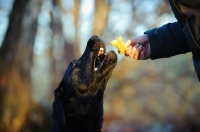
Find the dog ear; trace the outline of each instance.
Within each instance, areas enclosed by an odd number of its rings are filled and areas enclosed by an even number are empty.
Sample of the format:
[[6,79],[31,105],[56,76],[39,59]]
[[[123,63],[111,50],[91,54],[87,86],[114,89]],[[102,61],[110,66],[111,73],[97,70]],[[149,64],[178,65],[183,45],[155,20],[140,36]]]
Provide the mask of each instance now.
[[60,125],[61,124],[63,127],[65,124],[65,116],[64,111],[62,105],[60,101],[60,95],[62,91],[62,87],[60,85],[55,91],[54,95],[55,97],[53,104],[53,119],[58,121]]

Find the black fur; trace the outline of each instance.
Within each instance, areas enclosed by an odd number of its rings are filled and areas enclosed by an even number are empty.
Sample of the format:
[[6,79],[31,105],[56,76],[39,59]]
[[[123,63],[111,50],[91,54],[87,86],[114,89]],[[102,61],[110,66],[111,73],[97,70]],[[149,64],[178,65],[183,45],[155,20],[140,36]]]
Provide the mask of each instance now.
[[76,60],[71,62],[59,86],[55,91],[55,99],[53,105],[53,115],[54,123],[51,129],[51,132],[100,132],[102,127],[103,117],[103,96],[106,85],[109,78],[117,62],[117,56],[115,52],[111,51],[107,53],[105,60],[102,66],[96,71],[94,70],[97,57],[99,52],[100,46],[103,46],[105,49],[104,42],[97,36],[92,36],[88,42],[84,53],[80,59],[76,61]]

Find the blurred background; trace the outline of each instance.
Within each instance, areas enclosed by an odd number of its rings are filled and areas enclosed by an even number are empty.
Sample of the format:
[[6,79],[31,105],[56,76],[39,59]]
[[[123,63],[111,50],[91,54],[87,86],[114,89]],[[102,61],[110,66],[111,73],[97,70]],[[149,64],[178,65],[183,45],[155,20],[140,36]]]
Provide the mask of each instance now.
[[[146,30],[161,26],[166,23],[172,22],[176,21],[167,0],[64,0],[0,0],[0,132],[48,132],[53,122],[52,115],[52,105],[54,98],[54,90],[58,85],[61,80],[64,73],[71,61],[79,58],[84,51],[87,41],[94,34],[100,36],[104,41],[106,45],[107,51],[112,50],[117,51],[109,42],[121,35],[124,41],[143,34]],[[103,132],[195,132],[200,131],[200,87],[193,65],[191,53],[168,58],[153,60],[138,61],[118,54],[118,63],[107,85],[104,97],[104,117]]]

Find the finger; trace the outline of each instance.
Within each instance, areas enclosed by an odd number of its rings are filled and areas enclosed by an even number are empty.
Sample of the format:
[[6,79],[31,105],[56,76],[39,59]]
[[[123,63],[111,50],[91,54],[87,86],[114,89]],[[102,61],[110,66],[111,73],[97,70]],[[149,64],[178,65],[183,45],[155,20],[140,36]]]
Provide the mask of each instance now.
[[139,44],[135,44],[137,45],[133,46],[129,54],[130,57],[134,58],[134,55],[136,50],[139,46]]
[[145,48],[143,46],[139,57],[140,60],[144,60],[145,58]]
[[131,45],[131,40],[127,40],[125,44],[127,47],[125,51],[125,56],[128,56],[132,48],[133,47],[129,45]]
[[139,45],[136,50],[134,56],[135,59],[140,59],[140,54],[143,47],[142,45]]
[[125,44],[125,45],[129,46],[127,45],[134,45],[138,44],[138,41],[135,39],[131,39],[133,40],[127,40]]
[[125,51],[125,55],[128,56],[130,54],[132,47],[130,44]]
[[127,46],[131,45],[131,40],[127,40],[125,44]]

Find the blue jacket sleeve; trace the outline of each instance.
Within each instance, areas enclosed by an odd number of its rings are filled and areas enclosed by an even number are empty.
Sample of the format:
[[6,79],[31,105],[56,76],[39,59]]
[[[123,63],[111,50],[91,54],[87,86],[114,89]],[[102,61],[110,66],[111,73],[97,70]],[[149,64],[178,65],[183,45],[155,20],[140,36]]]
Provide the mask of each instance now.
[[173,56],[180,54],[183,54],[191,51],[187,43],[187,42],[186,38],[185,38],[180,26],[177,21],[174,23],[169,23],[161,27],[146,31],[145,33],[148,37],[150,42],[151,53],[150,58],[152,59],[165,58]]

